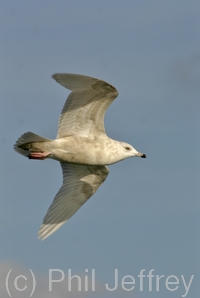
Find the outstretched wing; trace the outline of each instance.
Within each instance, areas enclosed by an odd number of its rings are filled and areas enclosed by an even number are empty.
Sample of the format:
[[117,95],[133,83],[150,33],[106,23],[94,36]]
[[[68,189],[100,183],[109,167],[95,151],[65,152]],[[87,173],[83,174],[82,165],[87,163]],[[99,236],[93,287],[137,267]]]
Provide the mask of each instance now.
[[58,125],[58,129],[57,138],[60,138],[72,135],[87,137],[91,138],[95,138],[95,136],[101,134],[105,134],[104,121],[104,116],[107,109],[114,99],[117,97],[118,93],[116,89],[111,85],[101,80],[94,78],[86,76],[74,74],[65,74],[57,73],[52,76],[55,80],[63,86],[72,91],[69,95],[62,110],[59,121]]
[[38,238],[44,239],[48,237],[60,227],[82,206],[96,191],[106,178],[109,172],[108,168],[105,166],[87,166],[74,164],[70,164],[61,162],[61,164],[63,175],[63,184],[54,199],[46,215],[38,233]]

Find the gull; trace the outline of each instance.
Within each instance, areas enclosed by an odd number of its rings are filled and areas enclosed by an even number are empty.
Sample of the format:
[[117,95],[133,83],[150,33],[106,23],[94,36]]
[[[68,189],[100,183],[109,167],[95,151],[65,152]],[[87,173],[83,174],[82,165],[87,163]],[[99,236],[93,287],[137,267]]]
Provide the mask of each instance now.
[[31,132],[24,133],[15,143],[14,148],[17,152],[31,159],[42,160],[49,158],[59,161],[61,165],[63,176],[63,184],[56,195],[45,216],[37,237],[43,240],[52,234],[66,222],[96,191],[108,176],[109,170],[106,165],[112,164],[133,156],[146,158],[145,154],[139,152],[127,143],[114,140],[110,138],[106,135],[104,124],[104,116],[107,109],[113,101],[118,95],[117,90],[113,86],[102,80],[87,76],[76,74],[57,73],[51,76],[57,82],[71,91],[64,105],[59,119],[57,136],[55,140],[45,138]]

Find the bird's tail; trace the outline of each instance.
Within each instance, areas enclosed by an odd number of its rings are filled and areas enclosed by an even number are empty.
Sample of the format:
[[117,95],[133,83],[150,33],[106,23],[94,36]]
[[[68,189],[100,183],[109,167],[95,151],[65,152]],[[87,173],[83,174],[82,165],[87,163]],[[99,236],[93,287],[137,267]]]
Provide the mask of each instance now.
[[26,132],[20,137],[19,137],[14,146],[14,150],[18,152],[18,153],[23,155],[27,157],[28,157],[30,153],[29,148],[30,150],[33,145],[33,143],[40,142],[44,142],[51,141],[50,139],[46,138],[43,137],[38,135],[31,132]]

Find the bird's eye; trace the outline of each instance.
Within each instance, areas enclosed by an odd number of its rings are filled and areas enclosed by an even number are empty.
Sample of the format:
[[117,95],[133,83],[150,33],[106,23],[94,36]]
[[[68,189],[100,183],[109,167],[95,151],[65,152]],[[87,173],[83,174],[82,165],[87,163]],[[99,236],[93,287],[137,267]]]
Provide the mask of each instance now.
[[126,148],[125,146],[125,148],[128,152],[131,148],[127,146]]

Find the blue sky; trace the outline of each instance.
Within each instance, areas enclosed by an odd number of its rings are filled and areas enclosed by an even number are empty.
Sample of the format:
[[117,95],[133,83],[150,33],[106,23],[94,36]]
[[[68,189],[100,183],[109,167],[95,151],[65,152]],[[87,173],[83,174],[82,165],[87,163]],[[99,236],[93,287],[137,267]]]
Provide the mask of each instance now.
[[[167,1],[88,1],[60,1],[2,1],[0,5],[1,58],[0,119],[0,139],[1,165],[0,169],[1,203],[1,272],[3,282],[7,273],[11,268],[19,274],[31,269],[39,280],[40,285],[32,297],[62,297],[69,294],[69,297],[77,297],[76,288],[73,293],[68,293],[64,282],[60,282],[52,295],[46,285],[49,269],[58,268],[66,273],[71,269],[73,274],[84,275],[86,269],[95,269],[97,282],[101,290],[88,293],[89,297],[173,297],[181,297],[185,293],[181,275],[188,281],[194,275],[187,297],[195,297],[199,290],[199,197],[200,193],[199,180],[200,176],[199,137],[200,47],[200,1],[171,0]],[[110,173],[105,182],[91,199],[59,230],[43,242],[37,240],[37,232],[48,207],[61,184],[62,179],[60,165],[53,160],[31,161],[13,151],[13,145],[19,136],[29,130],[52,139],[56,137],[58,117],[69,92],[51,79],[51,75],[56,72],[66,72],[83,74],[100,78],[114,85],[119,92],[119,96],[107,111],[105,122],[107,134],[112,138],[130,143],[139,151],[146,153],[147,159],[132,158],[110,166]],[[140,291],[137,277],[141,269],[145,269],[146,275],[153,268],[155,274],[167,276],[174,275],[180,279],[180,287],[175,291],[166,290],[164,282],[160,286],[160,291],[156,292],[154,278],[152,292],[148,288],[148,279],[144,280],[144,291]],[[120,290],[111,293],[102,288],[105,283],[114,283],[114,269],[118,269],[120,278],[129,274],[136,278],[136,286],[133,291],[127,292]],[[28,297],[26,292],[16,292],[15,297]],[[1,297],[9,297],[3,287]],[[78,297],[84,297],[85,293],[81,292]]]

